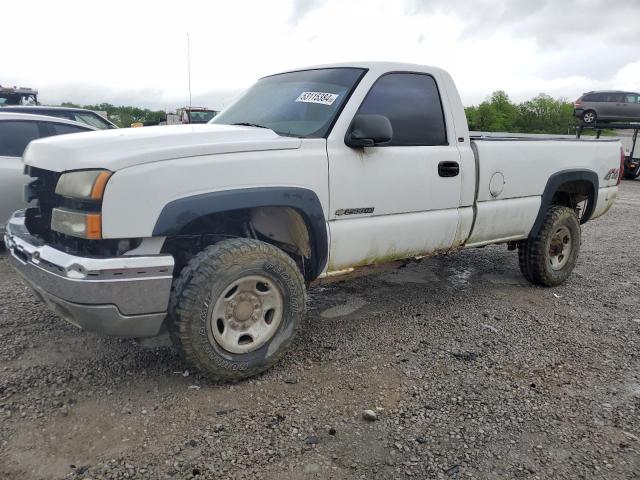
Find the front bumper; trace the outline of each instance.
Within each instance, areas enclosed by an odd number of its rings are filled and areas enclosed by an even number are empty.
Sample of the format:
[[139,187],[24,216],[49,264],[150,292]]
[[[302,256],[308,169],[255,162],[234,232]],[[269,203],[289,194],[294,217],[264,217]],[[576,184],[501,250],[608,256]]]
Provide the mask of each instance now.
[[33,289],[37,295],[57,314],[74,325],[90,331],[110,335],[133,337],[150,337],[159,333],[166,315],[171,287],[174,262],[172,255],[138,256],[123,256],[111,258],[91,258],[74,256],[51,247],[29,234],[24,224],[24,212],[20,211],[14,214],[7,225],[4,240],[12,265]]

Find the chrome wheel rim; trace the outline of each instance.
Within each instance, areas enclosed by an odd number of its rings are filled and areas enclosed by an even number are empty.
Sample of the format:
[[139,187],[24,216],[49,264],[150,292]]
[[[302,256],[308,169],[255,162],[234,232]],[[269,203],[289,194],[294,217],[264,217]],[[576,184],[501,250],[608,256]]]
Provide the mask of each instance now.
[[222,348],[231,353],[242,354],[251,352],[261,347],[273,337],[282,322],[284,300],[280,288],[271,280],[266,277],[258,275],[241,277],[227,286],[216,302],[209,316],[208,329],[209,340],[215,342]]
[[549,260],[552,270],[560,270],[565,266],[569,259],[572,248],[571,242],[572,238],[570,230],[565,225],[557,228],[551,238],[549,246]]
[[594,121],[595,117],[593,113],[585,113],[583,117],[583,121],[586,123],[591,123]]

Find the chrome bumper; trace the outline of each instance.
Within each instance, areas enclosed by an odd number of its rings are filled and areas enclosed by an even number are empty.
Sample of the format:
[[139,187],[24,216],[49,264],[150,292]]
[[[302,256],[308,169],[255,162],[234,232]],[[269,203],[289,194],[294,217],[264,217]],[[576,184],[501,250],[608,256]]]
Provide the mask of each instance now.
[[14,214],[7,225],[4,240],[12,265],[33,289],[37,295],[57,314],[74,325],[93,332],[111,335],[134,337],[147,337],[157,335],[165,318],[169,300],[174,262],[173,257],[169,255],[98,258],[77,257],[48,246],[28,232],[24,224],[24,212],[20,211]]

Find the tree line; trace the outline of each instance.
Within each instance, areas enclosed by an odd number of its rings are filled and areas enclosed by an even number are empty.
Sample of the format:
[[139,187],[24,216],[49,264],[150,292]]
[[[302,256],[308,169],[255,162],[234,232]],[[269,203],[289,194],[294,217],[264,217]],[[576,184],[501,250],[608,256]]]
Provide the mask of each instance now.
[[579,124],[579,120],[573,115],[574,105],[565,99],[555,99],[548,95],[543,93],[529,100],[519,103],[513,103],[504,91],[498,90],[479,105],[465,108],[470,130],[475,131],[529,133],[568,134],[575,132],[575,127]]
[[70,102],[65,102],[60,105],[66,107],[82,108],[95,111],[106,111],[110,120],[120,127],[130,127],[132,123],[140,122],[144,124],[153,125],[166,120],[166,112],[159,110],[155,111],[153,110],[130,106],[117,106],[107,103],[102,103],[98,104],[81,106]]
[[[529,133],[569,134],[574,131],[579,122],[573,115],[573,104],[564,99],[555,99],[546,94],[542,94],[521,103],[513,103],[505,91],[497,90],[483,102],[475,106],[466,107],[465,111],[470,130],[475,131]],[[129,106],[117,106],[107,103],[80,106],[66,101],[62,106],[81,108],[100,111],[106,111],[110,119],[117,125],[121,127],[129,127],[132,123],[139,122],[146,124],[156,124],[166,120],[166,113],[161,110],[152,110]]]

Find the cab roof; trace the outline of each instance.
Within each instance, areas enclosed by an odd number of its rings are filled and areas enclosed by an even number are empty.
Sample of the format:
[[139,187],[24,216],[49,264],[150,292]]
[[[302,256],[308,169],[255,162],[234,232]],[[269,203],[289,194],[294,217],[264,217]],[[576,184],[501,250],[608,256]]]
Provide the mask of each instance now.
[[315,65],[301,68],[297,68],[279,72],[275,74],[295,72],[309,70],[331,68],[358,68],[367,70],[379,74],[390,72],[412,72],[427,73],[444,72],[446,71],[438,67],[418,64],[398,62],[370,61],[355,61],[353,62],[333,63],[327,64]]

